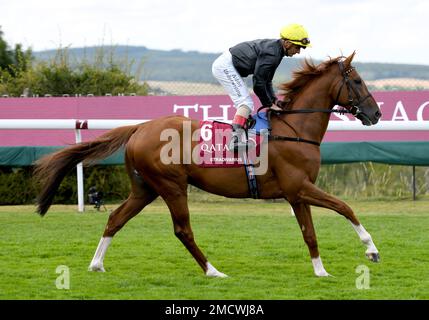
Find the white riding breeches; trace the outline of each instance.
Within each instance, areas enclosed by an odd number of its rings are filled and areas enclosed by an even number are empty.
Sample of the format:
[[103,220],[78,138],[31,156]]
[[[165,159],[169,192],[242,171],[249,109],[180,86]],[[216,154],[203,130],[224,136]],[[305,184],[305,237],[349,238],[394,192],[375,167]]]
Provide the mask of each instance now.
[[212,72],[214,76],[225,89],[228,94],[231,98],[234,104],[235,108],[245,105],[253,112],[254,104],[249,91],[243,79],[237,71],[234,66],[232,60],[232,54],[228,51],[226,51],[214,61],[212,67]]

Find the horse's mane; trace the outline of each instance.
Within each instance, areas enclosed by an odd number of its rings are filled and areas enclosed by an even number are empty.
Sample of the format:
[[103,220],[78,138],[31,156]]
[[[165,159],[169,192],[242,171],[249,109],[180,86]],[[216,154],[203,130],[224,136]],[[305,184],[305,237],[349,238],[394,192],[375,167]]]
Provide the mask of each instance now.
[[323,62],[316,66],[312,60],[304,59],[301,69],[295,70],[292,75],[292,80],[280,85],[279,88],[281,90],[281,94],[284,95],[284,100],[289,104],[294,101],[296,97],[304,86],[310,81],[316,78],[325,72],[332,64],[337,63],[341,59],[345,57],[339,57],[335,58],[331,58],[327,61]]

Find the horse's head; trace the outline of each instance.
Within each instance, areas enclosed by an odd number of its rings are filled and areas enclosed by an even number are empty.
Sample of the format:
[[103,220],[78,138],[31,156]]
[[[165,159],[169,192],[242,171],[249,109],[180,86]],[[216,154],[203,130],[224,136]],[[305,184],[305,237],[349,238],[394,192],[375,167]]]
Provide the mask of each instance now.
[[331,91],[331,95],[334,100],[336,105],[340,105],[351,111],[353,115],[361,121],[365,125],[372,125],[376,124],[382,115],[378,105],[365,84],[356,70],[351,64],[355,54],[354,52],[344,60],[338,59],[338,63],[337,76],[334,81],[334,84]]

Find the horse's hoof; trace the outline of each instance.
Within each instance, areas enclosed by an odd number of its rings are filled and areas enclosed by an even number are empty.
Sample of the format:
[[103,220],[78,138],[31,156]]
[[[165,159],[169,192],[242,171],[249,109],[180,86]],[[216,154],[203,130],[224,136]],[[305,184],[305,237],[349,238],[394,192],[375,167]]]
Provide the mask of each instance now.
[[376,263],[380,261],[380,256],[378,252],[374,252],[376,253],[366,253],[367,258],[371,261]]
[[215,277],[224,278],[228,277],[227,275],[221,272],[220,272],[207,261],[206,264],[207,268],[205,274],[209,277]]
[[103,266],[104,265],[91,265],[88,267],[88,271],[95,272],[105,272],[105,270]]
[[225,278],[226,278],[229,276],[221,272],[216,272],[218,273],[206,273],[206,276],[209,277]]
[[316,273],[314,274],[318,277],[331,277],[333,276],[324,270],[325,271]]

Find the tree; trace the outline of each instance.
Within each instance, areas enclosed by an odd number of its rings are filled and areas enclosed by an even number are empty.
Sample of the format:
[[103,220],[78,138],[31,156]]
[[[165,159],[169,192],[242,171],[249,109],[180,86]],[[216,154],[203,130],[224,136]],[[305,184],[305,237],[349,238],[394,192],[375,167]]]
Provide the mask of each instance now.
[[3,32],[1,29],[1,25],[0,28],[0,68],[3,69],[7,69],[11,64],[12,66],[13,62],[12,56],[13,56],[12,52],[9,48],[8,44],[6,42],[3,38]]
[[0,27],[0,71],[5,71],[13,77],[17,77],[19,73],[27,70],[31,62],[32,58],[32,52],[30,48],[24,51],[21,44],[16,44],[14,50],[10,49],[8,44],[3,38],[4,34]]
[[[23,50],[22,45],[18,43],[12,51],[3,38],[3,33],[0,29],[0,95],[17,96],[35,95],[40,96],[48,95],[56,96],[80,94],[85,95],[91,94],[97,96],[104,95],[108,93],[113,95],[124,94],[148,95],[148,87],[146,83],[140,84],[137,75],[133,76],[131,72],[134,61],[122,61],[115,58],[113,49],[107,52],[101,47],[96,53],[94,59],[84,59],[80,61],[73,61],[67,48],[59,48],[53,58],[48,61],[34,61],[31,49]],[[137,69],[137,73],[141,69],[141,65]]]

